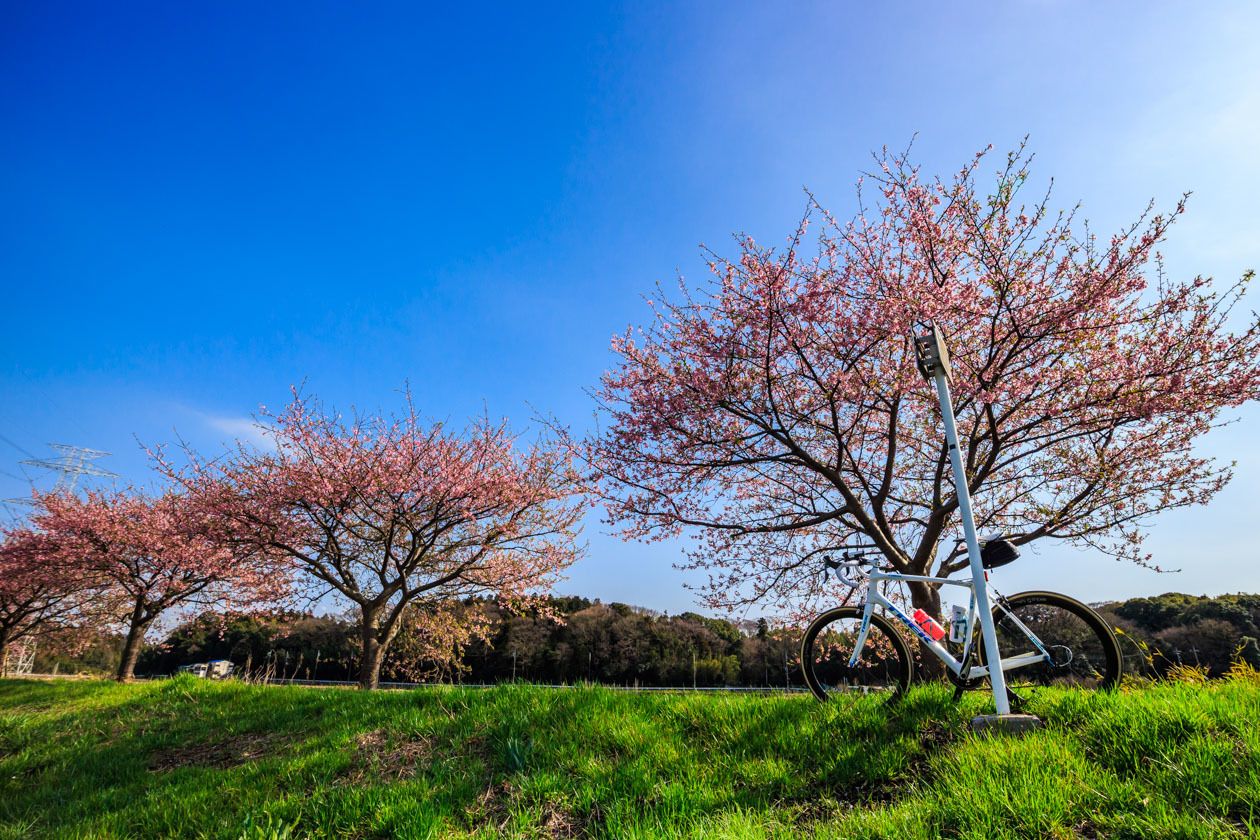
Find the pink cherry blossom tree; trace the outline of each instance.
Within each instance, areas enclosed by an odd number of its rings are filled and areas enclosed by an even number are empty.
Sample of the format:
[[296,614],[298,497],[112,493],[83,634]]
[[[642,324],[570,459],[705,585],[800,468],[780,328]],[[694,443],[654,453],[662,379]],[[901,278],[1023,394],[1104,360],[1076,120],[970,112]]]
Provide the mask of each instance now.
[[196,500],[186,494],[170,491],[154,497],[135,490],[107,492],[90,491],[82,498],[69,494],[50,494],[37,497],[37,508],[30,520],[53,548],[49,560],[75,569],[81,578],[92,582],[93,595],[89,608],[107,626],[117,626],[126,636],[116,677],[120,682],[133,678],[135,663],[146,633],[173,608],[253,609],[278,598],[285,590],[284,576],[264,554],[231,551],[209,538],[209,523]]
[[435,626],[458,613],[440,608],[452,600],[487,593],[509,601],[526,602],[577,557],[576,526],[585,503],[569,444],[549,438],[526,444],[506,425],[477,419],[460,432],[422,422],[408,398],[406,412],[397,417],[378,414],[345,419],[297,393],[291,405],[278,414],[261,414],[275,448],[268,452],[240,443],[229,457],[208,462],[189,450],[187,467],[166,469],[216,515],[221,543],[234,549],[284,558],[297,577],[301,590],[314,599],[330,595],[353,605],[359,614],[362,639],[361,688],[376,688],[383,656],[409,614],[424,616],[428,632],[437,638],[452,629]]
[[76,566],[59,562],[46,536],[28,528],[5,531],[0,537],[0,676],[8,675],[10,647],[50,637],[63,646],[78,636],[85,626],[81,620],[85,607],[91,596],[90,582],[84,578]]
[[[902,573],[943,577],[966,567],[957,506],[935,391],[916,371],[909,339],[935,322],[946,336],[953,361],[953,394],[966,469],[980,532],[1005,534],[1017,544],[1060,539],[1145,565],[1153,561],[1141,548],[1146,525],[1160,511],[1208,502],[1230,479],[1230,468],[1197,455],[1192,445],[1229,410],[1260,395],[1260,330],[1254,315],[1232,314],[1252,274],[1220,290],[1203,278],[1167,278],[1156,249],[1183,208],[1184,199],[1167,215],[1146,214],[1115,236],[1101,240],[1075,225],[1075,211],[1053,213],[1047,193],[1029,206],[1019,202],[1029,159],[1022,146],[992,175],[983,152],[949,180],[925,178],[904,153],[877,156],[878,169],[858,183],[859,215],[839,223],[814,202],[786,250],[765,249],[742,237],[733,260],[710,253],[711,280],[650,301],[654,318],[644,329],[613,339],[619,362],[598,387],[605,427],[589,443],[612,520],[628,538],[696,537],[683,566],[709,573],[702,593],[715,608],[762,601],[802,615],[818,607],[819,553],[865,544]],[[913,604],[940,617],[939,583],[911,586]],[[821,219],[818,249],[806,254],[806,225]]]

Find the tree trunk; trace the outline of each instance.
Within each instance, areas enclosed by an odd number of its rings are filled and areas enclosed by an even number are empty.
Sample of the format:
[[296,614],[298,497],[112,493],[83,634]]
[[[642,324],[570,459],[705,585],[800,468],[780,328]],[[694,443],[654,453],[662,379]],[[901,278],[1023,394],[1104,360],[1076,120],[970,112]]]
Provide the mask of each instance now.
[[379,626],[379,611],[366,609],[362,610],[361,629],[362,655],[360,664],[359,687],[364,690],[373,690],[378,688],[380,671],[386,645],[381,642]]
[[[922,609],[943,625],[939,587],[934,587],[931,583],[920,581],[912,581],[907,583],[910,591],[912,607],[916,609]],[[918,646],[919,658],[917,671],[920,680],[927,682],[944,679],[946,674],[945,666],[925,644],[920,641]],[[926,572],[918,572],[915,574],[926,574]]]
[[132,615],[116,678],[120,682],[129,682],[134,676],[134,670],[143,637],[152,618],[144,618],[144,601],[138,601]]
[[7,673],[9,654],[9,646],[11,631],[7,628],[0,632],[0,678],[7,677]]

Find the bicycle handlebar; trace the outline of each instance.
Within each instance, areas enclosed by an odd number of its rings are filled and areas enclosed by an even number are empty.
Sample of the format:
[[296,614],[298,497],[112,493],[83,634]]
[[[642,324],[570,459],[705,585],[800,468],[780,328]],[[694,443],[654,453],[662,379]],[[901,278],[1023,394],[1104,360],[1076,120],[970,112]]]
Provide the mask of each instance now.
[[[838,580],[851,588],[857,589],[861,584],[847,576],[845,573],[838,568],[836,571],[836,576]],[[844,564],[855,567],[859,564],[853,563],[855,564]]]
[[857,568],[863,565],[871,565],[862,561],[863,554],[853,557],[846,551],[843,560],[834,560],[827,556],[823,556],[824,566],[824,581],[827,577],[830,570],[834,570],[837,579],[852,588],[856,588],[862,585],[846,575],[842,569]]

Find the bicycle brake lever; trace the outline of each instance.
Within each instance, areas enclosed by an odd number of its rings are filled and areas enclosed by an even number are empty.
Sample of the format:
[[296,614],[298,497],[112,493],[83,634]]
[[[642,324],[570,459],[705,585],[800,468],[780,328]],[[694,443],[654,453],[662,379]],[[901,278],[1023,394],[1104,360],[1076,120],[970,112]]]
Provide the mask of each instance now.
[[823,575],[824,581],[828,580],[830,570],[834,569],[838,569],[841,564],[840,561],[834,561],[828,556],[823,556],[824,568]]

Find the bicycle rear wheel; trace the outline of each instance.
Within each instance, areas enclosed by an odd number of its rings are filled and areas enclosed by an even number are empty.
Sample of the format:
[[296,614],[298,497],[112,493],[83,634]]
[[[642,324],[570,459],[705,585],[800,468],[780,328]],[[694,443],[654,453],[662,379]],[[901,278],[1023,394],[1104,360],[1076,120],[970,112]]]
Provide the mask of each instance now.
[[838,695],[875,693],[885,696],[890,703],[896,701],[907,689],[912,676],[912,660],[908,645],[892,624],[879,615],[874,615],[858,661],[850,667],[850,662],[862,621],[863,610],[853,607],[840,607],[822,614],[811,623],[802,640],[802,668],[806,682],[816,697],[822,701]]
[[[1103,619],[1085,604],[1058,593],[1036,591],[1017,594],[994,606],[994,620],[998,646],[1003,659],[1040,652],[1015,619],[1036,636],[1052,660],[1005,671],[1006,683],[1016,691],[1022,686],[1058,686],[1105,690],[1117,685],[1122,671],[1120,650],[1116,637]],[[981,662],[987,660],[981,647]]]

